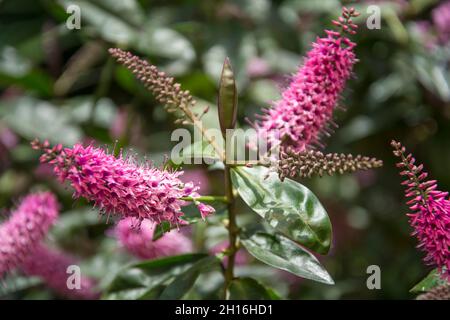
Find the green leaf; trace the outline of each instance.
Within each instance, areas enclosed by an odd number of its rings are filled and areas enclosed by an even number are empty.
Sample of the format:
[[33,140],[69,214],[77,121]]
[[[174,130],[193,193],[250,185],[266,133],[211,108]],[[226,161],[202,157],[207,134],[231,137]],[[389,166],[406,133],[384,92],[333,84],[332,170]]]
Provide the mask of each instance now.
[[29,92],[37,93],[43,96],[52,96],[52,81],[50,77],[39,69],[34,68],[31,60],[23,57],[17,49],[17,47],[11,47],[7,46],[0,49],[0,85],[5,86],[13,85],[15,86],[19,86],[25,89]]
[[42,284],[42,280],[37,277],[30,277],[14,276],[10,275],[3,279],[2,280],[3,283],[0,287],[0,297],[5,297],[8,295],[10,295]]
[[[140,9],[138,2],[134,0],[123,1],[103,0],[94,1],[94,2],[83,0],[59,0],[58,2],[65,8],[71,4],[79,6],[81,11],[82,21],[81,30],[88,28],[104,39],[112,43],[129,44],[134,41],[138,35],[138,29],[145,21],[145,17]],[[89,23],[90,27],[83,25],[85,21]]]
[[234,129],[236,124],[237,116],[237,93],[236,84],[233,71],[228,57],[224,62],[219,85],[218,102],[218,108],[220,125],[223,137],[226,138],[226,129]]
[[232,281],[229,290],[229,299],[232,300],[281,300],[280,296],[272,289],[266,287],[256,280],[248,277],[243,278],[239,278]]
[[206,141],[201,140],[194,143],[183,148],[179,151],[175,148],[172,149],[171,160],[175,165],[186,164],[202,164],[203,162],[207,164],[211,164],[219,159],[213,147]]
[[178,32],[168,27],[157,24],[147,17],[138,1],[134,0],[121,1],[107,0],[88,1],[86,0],[59,0],[58,2],[65,8],[70,4],[79,6],[82,18],[82,26],[80,31],[96,35],[111,43],[115,43],[119,46],[129,47],[149,55],[153,55],[165,58],[169,60],[163,69],[168,73],[174,75],[186,72],[189,66],[195,58],[195,51],[188,39]]
[[16,132],[25,138],[32,140],[37,137],[42,140],[48,139],[51,143],[62,143],[68,145],[72,145],[81,140],[83,134],[79,127],[72,124],[69,115],[58,107],[46,101],[26,96],[23,96],[18,98],[0,102],[0,118],[11,128]]
[[184,215],[180,218],[188,223],[178,226],[174,225],[170,225],[170,222],[164,221],[157,225],[153,234],[153,241],[155,241],[162,237],[165,233],[170,231],[176,228],[181,228],[189,226],[195,224],[201,220],[200,214],[197,207],[193,204],[189,204],[191,205],[184,206],[182,210]]
[[164,233],[168,232],[173,228],[176,226],[172,227],[169,221],[164,221],[162,222],[156,226],[155,231],[154,231],[152,240],[155,241],[162,237],[164,234]]
[[167,287],[163,285],[159,285],[146,291],[140,296],[139,300],[153,300],[158,299],[158,298],[165,289]]
[[323,283],[328,284],[334,284],[334,281],[317,259],[316,257],[289,239],[277,234],[272,235],[262,232],[258,232],[247,238],[244,237],[241,241],[243,245],[248,251],[252,255],[259,260],[269,265],[289,272],[301,277]]
[[329,250],[332,237],[332,229],[330,220],[325,210],[315,195],[308,189],[299,183],[289,179],[285,179],[283,183],[280,181],[276,173],[269,174],[267,168],[261,167],[247,168],[243,167],[236,167],[231,172],[231,176],[233,185],[247,205],[262,217],[274,228],[287,237],[299,243],[304,246],[322,254],[326,254]]
[[220,261],[216,256],[211,256],[200,260],[193,265],[185,272],[176,277],[162,292],[159,299],[167,300],[171,300],[180,299],[190,290],[201,273],[211,270],[215,267],[219,267]]
[[161,67],[168,73],[175,76],[186,72],[191,64],[195,59],[195,51],[189,40],[180,33],[170,28],[153,24],[151,21],[148,21],[140,31],[134,45],[138,50],[149,54],[163,57],[171,61]]
[[167,285],[177,276],[186,272],[194,264],[198,261],[208,256],[204,254],[186,254],[159,259],[146,261],[132,264],[118,271],[116,275],[109,285],[103,297],[105,299],[143,299],[150,296],[155,297],[158,292],[162,292]]
[[412,67],[417,75],[417,79],[429,90],[439,96],[442,100],[446,101],[450,101],[450,75],[446,66],[446,59],[444,63],[428,56],[421,56],[417,55],[413,57],[412,63]]
[[426,292],[438,286],[444,285],[449,283],[446,280],[442,279],[438,270],[439,269],[434,269],[422,280],[411,289],[410,288],[410,292],[415,293]]
[[99,220],[97,212],[91,208],[82,208],[78,209],[65,212],[59,217],[58,222],[52,229],[50,233],[52,237],[59,241],[63,240],[65,238],[77,233],[80,233],[81,230],[85,230],[89,227],[100,225],[105,225],[105,223]]
[[206,74],[216,81],[220,79],[223,62],[227,56],[230,57],[233,62],[234,68],[234,74],[238,88],[243,89],[246,87],[249,81],[249,76],[247,71],[247,67],[252,59],[253,58],[258,55],[258,50],[257,37],[253,34],[244,32],[238,25],[232,26],[231,26],[225,30],[217,30],[215,41],[210,41],[208,45],[209,46],[202,56],[202,61]]

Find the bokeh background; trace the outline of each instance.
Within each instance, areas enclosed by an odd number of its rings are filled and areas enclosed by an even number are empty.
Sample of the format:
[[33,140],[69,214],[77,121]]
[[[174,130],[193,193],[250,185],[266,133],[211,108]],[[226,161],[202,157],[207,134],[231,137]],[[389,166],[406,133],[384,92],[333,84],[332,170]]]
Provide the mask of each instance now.
[[[295,299],[408,299],[414,297],[408,290],[426,275],[431,268],[424,265],[411,237],[399,178],[389,144],[392,138],[402,141],[439,183],[441,190],[450,190],[450,72],[450,8],[441,7],[446,1],[420,0],[402,1],[270,0],[181,0],[173,1],[129,0],[125,1],[95,0],[52,1],[0,0],[0,206],[3,219],[22,196],[31,190],[46,188],[55,192],[63,205],[63,212],[57,226],[52,231],[51,242],[82,258],[84,272],[98,278],[103,285],[113,272],[133,259],[119,249],[108,233],[109,226],[99,219],[87,203],[80,200],[73,202],[71,192],[56,182],[48,168],[38,164],[38,155],[28,144],[35,137],[69,145],[79,141],[107,146],[110,150],[129,149],[159,164],[175,142],[170,142],[170,134],[175,127],[173,119],[126,69],[114,62],[107,54],[108,47],[120,46],[144,57],[172,75],[204,105],[211,104],[211,110],[204,119],[211,126],[215,125],[215,104],[218,79],[224,58],[230,56],[238,80],[240,125],[245,126],[245,117],[251,119],[278,96],[316,37],[332,26],[330,21],[339,15],[342,4],[355,6],[361,12],[359,33],[353,37],[359,61],[342,99],[342,106],[347,110],[336,112],[336,121],[340,127],[327,142],[326,151],[369,155],[384,160],[384,167],[370,172],[302,181],[321,199],[333,222],[334,244],[332,252],[321,260],[336,282],[335,287],[287,276],[255,262],[250,266],[241,266],[239,270],[274,286],[283,297]],[[4,298],[58,298],[36,279],[25,278],[19,274],[9,277],[0,294]],[[200,181],[205,191],[219,195],[222,191],[222,171],[204,166],[186,167],[188,179]],[[208,228],[199,225],[191,233],[198,250],[207,250],[224,237],[224,230],[212,224]],[[66,9],[71,3],[81,7],[81,30],[68,30]],[[381,8],[381,30],[369,30],[365,24],[368,15],[366,9],[372,3]],[[370,264],[381,267],[381,290],[368,290],[366,269]],[[241,219],[259,219],[255,214]],[[243,212],[250,210],[240,203]]]

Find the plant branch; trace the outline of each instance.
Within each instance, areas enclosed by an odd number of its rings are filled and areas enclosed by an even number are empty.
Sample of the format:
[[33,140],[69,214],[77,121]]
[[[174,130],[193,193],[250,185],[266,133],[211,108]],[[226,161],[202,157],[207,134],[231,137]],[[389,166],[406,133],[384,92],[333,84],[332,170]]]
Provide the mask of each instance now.
[[220,202],[227,203],[228,201],[227,197],[225,196],[200,196],[198,197],[183,197],[179,198],[180,200],[189,201],[212,202]]
[[[120,63],[133,72],[136,78],[140,80],[148,90],[154,93],[156,100],[165,105],[168,112],[174,113],[178,110],[182,111],[183,117],[177,120],[176,123],[191,124],[197,128],[208,142],[214,149],[221,160],[225,160],[224,152],[217,143],[214,138],[209,135],[203,127],[200,117],[192,109],[196,102],[189,92],[181,89],[181,85],[175,82],[174,78],[168,76],[146,61],[126,51],[116,48],[112,48],[108,50],[112,56]],[[203,113],[207,112],[206,108]]]
[[228,263],[225,269],[224,299],[228,298],[227,297],[227,291],[231,283],[234,278],[234,268],[236,252],[238,251],[237,241],[239,229],[236,222],[235,201],[231,180],[231,168],[226,164],[225,171],[225,187],[226,197],[228,201],[228,222],[229,246],[227,250],[228,258]]

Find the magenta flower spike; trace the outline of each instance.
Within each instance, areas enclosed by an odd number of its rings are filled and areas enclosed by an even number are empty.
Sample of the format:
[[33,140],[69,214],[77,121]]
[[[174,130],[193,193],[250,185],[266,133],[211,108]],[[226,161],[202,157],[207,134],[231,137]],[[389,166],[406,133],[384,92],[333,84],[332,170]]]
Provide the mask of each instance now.
[[21,202],[15,211],[12,213],[10,218],[0,226],[0,278],[6,273],[20,266],[23,261],[33,252],[38,244],[45,236],[50,228],[54,223],[58,215],[58,204],[54,195],[48,192],[43,192],[27,195]]
[[72,284],[69,278],[71,274],[67,272],[69,266],[77,266],[77,261],[72,257],[55,249],[49,248],[42,244],[39,244],[23,263],[21,267],[22,272],[29,276],[36,276],[43,280],[46,286],[62,296],[74,299],[97,299],[99,296],[95,289],[95,281],[81,274],[80,282],[78,287],[75,279]]
[[312,144],[320,145],[320,134],[329,134],[330,126],[336,126],[332,121],[332,115],[347,81],[351,76],[353,66],[357,60],[354,51],[355,44],[346,37],[344,33],[355,34],[356,25],[352,22],[351,18],[360,14],[352,9],[343,8],[343,17],[333,23],[342,28],[342,33],[326,30],[326,37],[318,38],[309,52],[302,65],[292,79],[288,87],[283,91],[281,100],[275,102],[272,108],[266,109],[260,120],[254,124],[260,138],[266,140],[269,146],[280,144],[284,146],[290,146],[294,151],[299,152],[305,151]]
[[400,175],[406,178],[402,185],[406,186],[405,196],[410,199],[407,204],[412,212],[408,214],[411,226],[415,229],[412,235],[418,239],[419,243],[418,248],[426,253],[424,260],[426,264],[435,265],[441,273],[443,279],[450,280],[450,201],[448,198],[448,192],[444,192],[437,190],[437,184],[436,180],[427,180],[428,173],[424,172],[422,164],[417,165],[412,154],[406,154],[405,148],[399,142],[394,141],[390,142],[394,149],[394,154],[402,160],[396,166],[401,169]]
[[[33,148],[45,151],[40,160],[52,164],[54,168],[54,172],[61,182],[68,181],[75,191],[74,198],[82,197],[94,202],[95,206],[103,213],[120,215],[121,218],[132,217],[137,218],[139,222],[148,219],[157,223],[167,221],[174,225],[185,224],[180,218],[183,214],[180,209],[187,203],[180,198],[187,197],[194,199],[199,197],[198,188],[192,182],[184,183],[178,178],[184,172],[162,170],[145,165],[138,165],[132,158],[116,157],[111,154],[106,153],[103,149],[77,144],[70,148],[64,148],[60,145],[50,148],[48,142],[41,143],[34,141]],[[215,211],[212,207],[195,201],[203,218]]]
[[138,229],[138,221],[134,218],[121,219],[114,230],[114,235],[123,247],[132,254],[138,258],[143,259],[155,259],[155,258],[181,254],[190,252],[193,250],[191,240],[184,236],[181,232],[174,230],[166,233],[160,238],[154,241],[153,240],[153,235],[157,225],[153,222],[146,219],[142,221]]

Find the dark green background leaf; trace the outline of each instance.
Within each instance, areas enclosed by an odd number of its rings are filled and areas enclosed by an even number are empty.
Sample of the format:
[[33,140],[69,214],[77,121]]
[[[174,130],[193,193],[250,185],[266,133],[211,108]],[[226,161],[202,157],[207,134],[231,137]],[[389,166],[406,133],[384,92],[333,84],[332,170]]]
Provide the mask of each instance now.
[[231,284],[229,290],[229,299],[232,300],[279,300],[280,298],[278,294],[271,289],[266,287],[254,279],[246,277],[247,278],[242,278],[234,279]]
[[166,285],[177,276],[186,272],[192,265],[208,256],[204,254],[184,254],[186,255],[173,256],[165,258],[137,263],[130,265],[119,271],[109,286],[103,297],[105,299],[142,299],[150,297],[155,298],[158,294],[163,291]]
[[161,294],[160,299],[165,299],[170,300],[181,299],[191,288],[201,273],[212,270],[214,268],[219,266],[220,260],[215,256],[211,256],[200,260],[193,265],[188,270],[181,274],[176,277],[164,290]]

